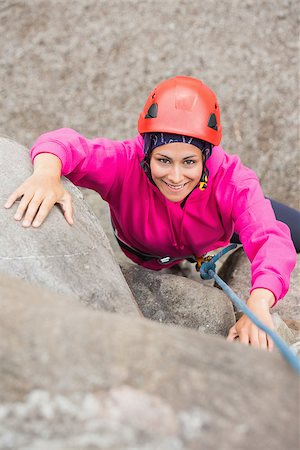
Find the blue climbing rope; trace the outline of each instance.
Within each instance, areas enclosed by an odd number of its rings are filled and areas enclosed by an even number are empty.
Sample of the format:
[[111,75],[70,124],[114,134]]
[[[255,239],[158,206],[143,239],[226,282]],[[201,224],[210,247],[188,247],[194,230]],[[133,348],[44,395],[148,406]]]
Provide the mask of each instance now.
[[298,374],[300,374],[300,360],[293,351],[274,330],[271,329],[261,322],[256,316],[248,307],[231,289],[216,273],[216,261],[229,251],[237,247],[237,244],[231,244],[223,249],[216,255],[208,259],[204,257],[204,262],[200,263],[200,277],[203,279],[214,279],[217,283],[231,300],[254,324],[272,338],[273,342],[278,348],[281,353]]

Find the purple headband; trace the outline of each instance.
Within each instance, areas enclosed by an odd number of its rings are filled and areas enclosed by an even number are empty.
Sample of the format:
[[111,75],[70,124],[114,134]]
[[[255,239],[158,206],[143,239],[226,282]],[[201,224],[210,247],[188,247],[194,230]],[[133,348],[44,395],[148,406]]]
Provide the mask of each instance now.
[[178,142],[187,143],[195,146],[200,149],[203,154],[205,158],[205,161],[211,156],[212,146],[211,144],[203,140],[196,138],[178,134],[159,132],[153,132],[149,133],[145,133],[143,137],[144,137],[144,153],[146,156],[150,156],[151,152],[156,148],[160,146],[168,144],[174,142]]

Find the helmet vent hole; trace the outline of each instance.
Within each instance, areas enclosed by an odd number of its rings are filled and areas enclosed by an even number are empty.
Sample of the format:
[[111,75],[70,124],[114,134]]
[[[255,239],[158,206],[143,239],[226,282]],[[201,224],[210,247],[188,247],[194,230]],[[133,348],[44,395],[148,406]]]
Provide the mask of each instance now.
[[218,130],[217,123],[216,115],[213,113],[212,113],[209,118],[208,125],[208,127],[213,129],[217,131]]
[[157,117],[158,107],[157,103],[153,103],[149,108],[147,114],[145,115],[145,119],[157,118],[155,117]]

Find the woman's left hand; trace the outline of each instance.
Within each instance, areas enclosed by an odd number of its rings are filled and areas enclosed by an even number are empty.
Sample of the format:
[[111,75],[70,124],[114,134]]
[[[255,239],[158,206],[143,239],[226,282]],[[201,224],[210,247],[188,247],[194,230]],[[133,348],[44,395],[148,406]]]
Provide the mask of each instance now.
[[[238,337],[240,342],[246,345],[251,345],[257,348],[273,350],[274,346],[272,339],[263,331],[256,327],[250,319],[244,314],[229,331],[227,339],[229,341],[233,341]],[[272,292],[266,289],[259,288],[252,291],[251,295],[248,300],[247,305],[260,321],[270,328],[274,329],[273,321],[269,309],[275,303],[275,298]]]

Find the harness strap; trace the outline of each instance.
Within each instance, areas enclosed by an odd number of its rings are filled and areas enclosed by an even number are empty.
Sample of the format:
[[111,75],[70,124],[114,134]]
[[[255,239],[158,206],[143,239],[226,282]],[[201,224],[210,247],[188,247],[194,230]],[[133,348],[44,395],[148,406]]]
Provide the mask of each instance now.
[[153,255],[141,252],[141,251],[134,248],[130,246],[120,239],[117,235],[117,231],[112,222],[112,225],[115,237],[120,247],[125,250],[136,256],[143,261],[147,261],[156,260],[159,264],[164,265],[177,261],[181,261],[185,259],[186,259],[191,262],[196,262],[194,255],[179,257],[163,256]]

